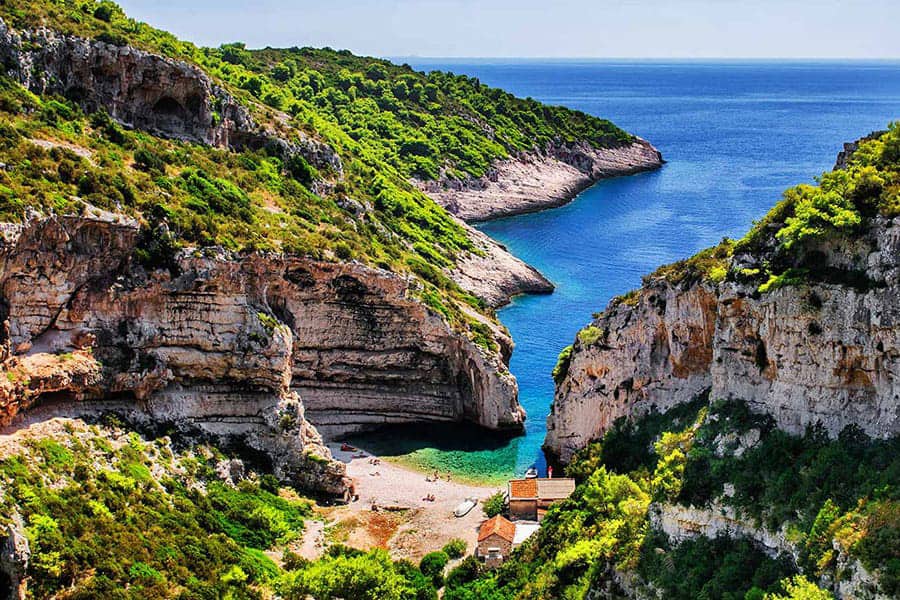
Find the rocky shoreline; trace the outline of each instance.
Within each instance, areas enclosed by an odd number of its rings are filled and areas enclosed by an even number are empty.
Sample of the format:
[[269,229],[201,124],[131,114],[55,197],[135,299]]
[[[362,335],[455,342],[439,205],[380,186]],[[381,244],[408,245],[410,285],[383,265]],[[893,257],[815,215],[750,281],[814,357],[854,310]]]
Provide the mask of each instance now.
[[530,152],[497,162],[484,177],[461,179],[445,177],[435,181],[414,181],[418,187],[450,212],[467,222],[477,222],[533,212],[561,206],[571,201],[581,192],[602,179],[628,175],[660,168],[664,163],[661,153],[648,142],[638,137],[630,144],[605,148],[595,148],[586,142],[555,144],[539,152]]

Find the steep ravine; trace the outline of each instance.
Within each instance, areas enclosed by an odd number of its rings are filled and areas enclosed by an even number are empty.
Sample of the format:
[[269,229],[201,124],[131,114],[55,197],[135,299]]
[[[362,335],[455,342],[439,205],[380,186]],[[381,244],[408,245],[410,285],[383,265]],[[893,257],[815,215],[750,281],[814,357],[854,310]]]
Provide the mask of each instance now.
[[[216,248],[188,248],[170,265],[147,267],[135,258],[135,249],[145,243],[135,222],[86,207],[86,213],[100,216],[60,217],[31,214],[23,225],[4,224],[1,279],[5,381],[1,382],[0,426],[23,422],[34,405],[73,415],[116,412],[145,427],[173,426],[187,434],[207,434],[226,442],[238,442],[269,457],[277,476],[303,489],[344,497],[351,485],[320,439],[394,423],[466,420],[491,430],[520,432],[525,415],[517,400],[517,384],[507,367],[513,343],[499,326],[473,311],[471,315],[487,329],[496,349],[486,350],[417,299],[418,281],[355,263],[327,263],[275,254],[231,254]],[[345,176],[338,152],[314,136],[286,126],[288,115],[260,124],[262,107],[241,103],[197,66],[128,46],[63,34],[44,28],[14,32],[0,19],[0,59],[7,74],[36,95],[62,95],[89,113],[103,109],[119,124],[170,139],[240,151],[263,148],[287,161],[296,154],[329,176],[311,183],[316,193],[326,193]],[[559,205],[599,178],[659,167],[662,158],[648,143],[642,141],[602,151],[586,144],[563,144],[496,164],[485,183],[469,182],[463,188],[495,187],[515,207],[555,176],[561,185],[538,199],[542,206]],[[476,249],[456,256],[446,275],[493,307],[520,293],[553,291],[552,283],[489,238],[461,222]],[[432,189],[439,203],[448,197]]]

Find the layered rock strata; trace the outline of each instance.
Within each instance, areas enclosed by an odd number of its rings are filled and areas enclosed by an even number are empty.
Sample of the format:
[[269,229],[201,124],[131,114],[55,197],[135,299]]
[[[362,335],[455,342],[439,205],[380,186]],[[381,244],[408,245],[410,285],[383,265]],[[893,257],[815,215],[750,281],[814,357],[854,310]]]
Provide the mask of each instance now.
[[[654,407],[661,409],[691,399],[708,388],[712,399],[743,399],[755,411],[772,415],[781,429],[800,434],[810,425],[822,425],[832,436],[853,424],[874,438],[900,434],[900,274],[900,220],[875,217],[862,234],[824,243],[806,253],[815,257],[816,269],[805,282],[760,294],[755,283],[728,282],[715,286],[701,281],[675,286],[661,279],[647,282],[630,303],[614,302],[592,325],[605,331],[600,341],[588,345],[576,341],[569,368],[559,385],[548,424],[547,449],[565,462],[590,440],[600,437],[617,417],[641,414]],[[732,272],[750,272],[761,269],[764,258],[741,254],[732,260]]]
[[665,411],[675,405],[690,401],[710,388],[712,381],[711,368],[717,309],[716,290],[701,284],[684,290],[658,279],[646,286],[636,298],[615,302],[592,323],[594,336],[581,335],[576,340],[563,378],[557,384],[555,399],[547,421],[548,429],[545,445],[554,456],[566,463],[577,450],[601,435],[620,417],[641,415],[654,410]]
[[566,204],[582,191],[602,179],[657,169],[663,165],[662,155],[648,142],[637,137],[633,142],[606,148],[596,148],[585,142],[553,144],[539,152],[529,152],[494,163],[487,174],[479,178],[460,179],[445,177],[435,181],[416,181],[419,187],[450,212],[467,221],[483,221],[511,215],[533,212]]
[[468,420],[488,428],[520,431],[525,414],[516,401],[517,387],[504,362],[512,348],[509,339],[496,331],[503,353],[486,352],[414,298],[411,280],[356,264],[333,264],[275,255],[232,255],[213,250],[183,252],[172,270],[149,270],[131,259],[139,237],[135,225],[72,217],[41,219],[5,228],[0,263],[5,378],[0,388],[1,426],[35,403],[63,403],[73,411],[110,409],[149,424],[164,423],[237,442],[270,456],[276,475],[301,487],[340,496],[348,489],[342,466],[333,462],[311,422],[333,435],[391,422]]

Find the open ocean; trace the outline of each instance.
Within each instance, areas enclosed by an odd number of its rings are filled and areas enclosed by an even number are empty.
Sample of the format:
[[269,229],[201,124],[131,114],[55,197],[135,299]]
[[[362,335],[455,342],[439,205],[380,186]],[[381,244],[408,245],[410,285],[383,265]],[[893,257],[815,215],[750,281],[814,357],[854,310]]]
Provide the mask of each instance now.
[[478,77],[484,83],[551,104],[559,104],[600,116],[653,143],[668,162],[660,171],[600,182],[564,207],[483,224],[479,228],[544,273],[558,286],[553,295],[520,297],[498,314],[517,344],[510,366],[519,383],[520,401],[528,413],[526,436],[503,441],[492,440],[469,428],[421,428],[394,430],[366,439],[375,449],[426,469],[450,470],[468,479],[497,482],[534,464],[544,465],[541,446],[554,389],[551,373],[558,354],[612,297],[639,286],[642,275],[718,242],[724,236],[739,237],[778,200],[785,187],[809,181],[832,166],[843,144],[900,119],[900,62],[643,61],[416,59],[399,59],[422,71],[443,70]]

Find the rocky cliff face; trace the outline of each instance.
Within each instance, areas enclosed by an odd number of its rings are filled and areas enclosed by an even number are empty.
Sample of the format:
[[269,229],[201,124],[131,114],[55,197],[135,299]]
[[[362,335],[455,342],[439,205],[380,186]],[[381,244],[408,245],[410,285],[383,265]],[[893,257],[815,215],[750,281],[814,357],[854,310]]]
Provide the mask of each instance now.
[[[662,503],[650,505],[649,518],[652,528],[665,534],[675,544],[698,537],[713,539],[722,536],[749,540],[759,550],[772,558],[782,556],[789,557],[796,566],[803,552],[786,529],[774,532],[761,527],[751,519],[744,518],[728,505],[714,504],[708,508],[688,507],[676,504]],[[817,582],[823,587],[832,591],[838,600],[888,600],[889,596],[880,591],[877,578],[835,541],[833,542],[837,565],[835,572],[841,575],[833,580],[829,575],[823,575]],[[641,597],[638,593],[630,597]]]
[[677,404],[690,401],[710,387],[717,305],[716,290],[704,285],[681,289],[661,279],[651,283],[635,298],[614,303],[592,325],[593,336],[582,334],[576,342],[564,376],[557,385],[555,401],[548,419],[547,450],[566,463],[573,453],[606,431],[618,417],[644,414],[653,410],[664,411]]
[[295,130],[290,141],[256,123],[249,111],[195,66],[126,46],[61,34],[49,29],[14,32],[0,18],[0,61],[6,73],[33,92],[39,94],[58,94],[76,102],[88,113],[104,109],[116,120],[128,127],[147,131],[156,135],[234,149],[272,147],[283,155],[300,154],[316,167],[340,173],[342,169],[340,158],[329,146]]
[[[772,414],[782,429],[800,433],[807,425],[821,423],[833,435],[853,423],[874,437],[886,437],[900,432],[900,307],[897,300],[900,289],[900,221],[878,217],[864,235],[824,245],[816,253],[831,281],[820,281],[810,285],[787,286],[756,298],[736,284],[723,285],[720,293],[712,372],[714,398],[745,398],[756,410]],[[740,255],[734,260],[739,269],[753,268],[755,258]]]
[[278,476],[303,488],[340,496],[348,489],[342,466],[332,461],[313,424],[334,435],[389,422],[469,420],[492,429],[520,430],[524,414],[516,400],[517,388],[500,355],[484,351],[410,296],[410,280],[355,264],[331,264],[281,256],[248,255],[236,256],[213,250],[184,252],[170,270],[148,270],[131,259],[139,236],[135,225],[72,217],[33,220],[22,226],[6,226],[0,257],[0,289],[5,327],[3,334],[5,377],[0,385],[0,413],[3,426],[34,404],[63,405],[71,413],[113,410],[146,425],[166,424],[240,443],[268,455]]
[[764,252],[742,252],[730,259],[729,272],[739,274],[716,286],[699,280],[674,286],[663,279],[649,281],[628,303],[614,302],[592,325],[604,332],[600,342],[589,344],[576,342],[566,375],[558,384],[546,442],[548,450],[565,462],[590,440],[601,436],[617,417],[641,414],[655,407],[661,409],[691,399],[708,389],[712,398],[745,400],[755,411],[772,415],[781,429],[801,434],[808,425],[821,425],[833,436],[852,424],[874,437],[887,437],[900,433],[900,254],[900,219],[873,215],[854,235],[835,236],[802,249],[803,279],[766,292],[759,291],[759,282],[742,282],[740,273],[764,272],[769,256]]
[[661,154],[651,144],[638,138],[630,144],[607,148],[595,148],[586,143],[570,143],[554,144],[539,152],[530,152],[495,163],[485,176],[478,178],[458,179],[445,177],[437,181],[416,181],[417,185],[450,212],[467,221],[480,221],[541,210],[562,205],[570,201],[579,193],[600,179],[636,173],[660,168],[663,163]]

